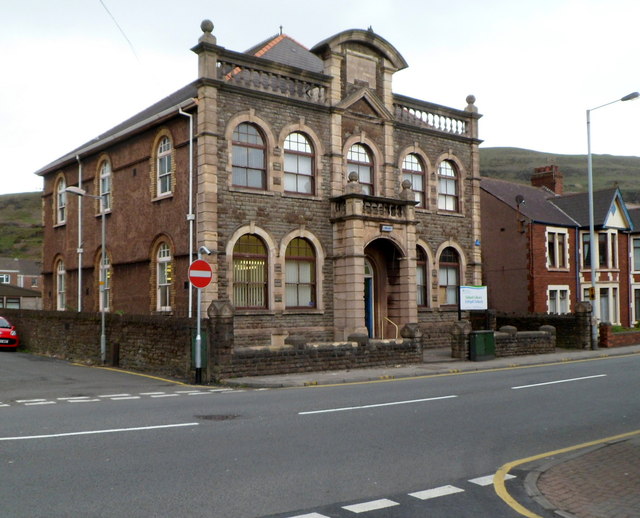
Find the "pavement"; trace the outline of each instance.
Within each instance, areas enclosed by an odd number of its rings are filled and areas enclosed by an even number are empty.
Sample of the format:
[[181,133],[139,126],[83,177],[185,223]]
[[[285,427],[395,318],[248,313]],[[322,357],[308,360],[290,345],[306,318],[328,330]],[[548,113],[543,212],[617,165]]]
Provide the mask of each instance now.
[[[527,494],[550,515],[565,518],[640,518],[640,430],[628,434],[581,445],[541,456],[520,467],[526,475],[524,484]],[[551,354],[498,358],[476,362],[451,358],[450,349],[432,349],[424,352],[423,363],[397,366],[320,372],[311,372],[227,379],[222,383],[232,386],[256,388],[276,388],[357,383],[460,373],[568,362],[635,354],[640,354],[640,345],[594,350],[557,349]],[[539,515],[531,513],[524,515],[533,518]]]

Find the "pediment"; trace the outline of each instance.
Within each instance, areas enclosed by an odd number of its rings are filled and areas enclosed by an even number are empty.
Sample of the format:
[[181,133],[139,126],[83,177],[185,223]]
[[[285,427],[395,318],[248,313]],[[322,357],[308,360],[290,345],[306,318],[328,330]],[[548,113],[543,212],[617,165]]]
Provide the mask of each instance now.
[[372,90],[367,87],[362,87],[349,95],[339,103],[337,107],[343,110],[366,115],[370,117],[376,117],[387,120],[392,120],[392,114],[384,105],[381,99]]
[[630,218],[626,209],[623,205],[620,197],[616,196],[613,201],[604,221],[604,228],[614,228],[625,229],[632,228]]

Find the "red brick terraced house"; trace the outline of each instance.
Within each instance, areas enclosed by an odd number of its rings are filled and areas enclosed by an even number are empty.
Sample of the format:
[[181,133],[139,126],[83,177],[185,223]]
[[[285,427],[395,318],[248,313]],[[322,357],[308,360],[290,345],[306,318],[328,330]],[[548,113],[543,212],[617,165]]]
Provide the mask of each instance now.
[[[590,257],[589,206],[587,193],[562,194],[562,174],[555,165],[536,169],[531,179],[531,186],[490,178],[482,178],[482,204],[483,278],[488,288],[490,306],[500,311],[562,314],[572,312],[578,301],[589,301],[599,305],[601,321],[627,325],[634,321],[631,298],[632,262],[630,256],[631,229],[635,228],[618,187],[594,192],[594,226],[597,237],[595,248],[597,263],[595,300],[590,299],[591,277]],[[638,240],[638,257],[640,261],[640,240]],[[640,302],[640,285],[637,298]]]
[[[240,53],[218,46],[211,21],[203,21],[201,37],[192,50],[199,56],[198,77],[194,82],[38,171],[44,180],[44,309],[98,311],[101,307],[98,284],[104,282],[106,311],[187,316],[194,296],[187,279],[188,266],[201,245],[215,253],[204,257],[213,267],[215,280],[201,292],[204,310],[214,301],[229,302],[235,310],[235,342],[245,346],[276,346],[289,334],[320,341],[343,340],[354,334],[393,339],[406,324],[420,324],[428,347],[448,343],[448,328],[457,317],[457,285],[481,283],[478,113],[471,95],[461,111],[393,93],[393,75],[408,65],[391,43],[369,30],[345,30],[308,49],[283,33]],[[104,200],[107,234],[106,256],[102,259],[100,243],[101,208],[98,200],[74,195],[65,190],[72,185]]]

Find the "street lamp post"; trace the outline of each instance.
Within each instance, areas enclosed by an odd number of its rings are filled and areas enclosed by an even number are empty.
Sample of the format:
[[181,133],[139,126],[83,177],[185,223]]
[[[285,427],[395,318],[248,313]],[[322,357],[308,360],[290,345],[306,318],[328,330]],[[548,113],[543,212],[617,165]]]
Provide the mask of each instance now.
[[597,243],[595,234],[594,215],[593,178],[591,144],[590,117],[591,112],[597,109],[622,101],[622,102],[632,100],[640,97],[640,92],[633,92],[623,97],[596,107],[591,109],[586,109],[587,134],[588,156],[587,154],[588,166],[588,192],[589,214],[589,240],[591,279],[591,291],[590,298],[592,302],[592,326],[591,349],[598,349],[597,339],[598,335],[598,330],[597,326],[600,318],[600,308],[597,303],[596,288],[597,274],[596,269],[597,265],[596,252]]
[[[104,195],[93,195],[78,187],[71,186],[64,189],[68,192],[83,197],[87,197],[99,200],[101,217],[101,249],[100,272],[100,299],[101,327],[100,342],[101,362],[104,366],[106,362],[106,330],[105,319],[106,305],[105,294],[106,272],[104,267],[106,255],[106,221],[105,217],[106,213],[104,199]],[[79,264],[79,269],[82,267]]]

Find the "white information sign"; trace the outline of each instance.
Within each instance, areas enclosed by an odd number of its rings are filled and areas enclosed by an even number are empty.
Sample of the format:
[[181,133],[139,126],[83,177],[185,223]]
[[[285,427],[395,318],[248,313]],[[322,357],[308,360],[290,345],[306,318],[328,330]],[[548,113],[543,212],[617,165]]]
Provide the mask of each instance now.
[[487,286],[460,286],[460,310],[486,310],[488,307],[487,290]]

